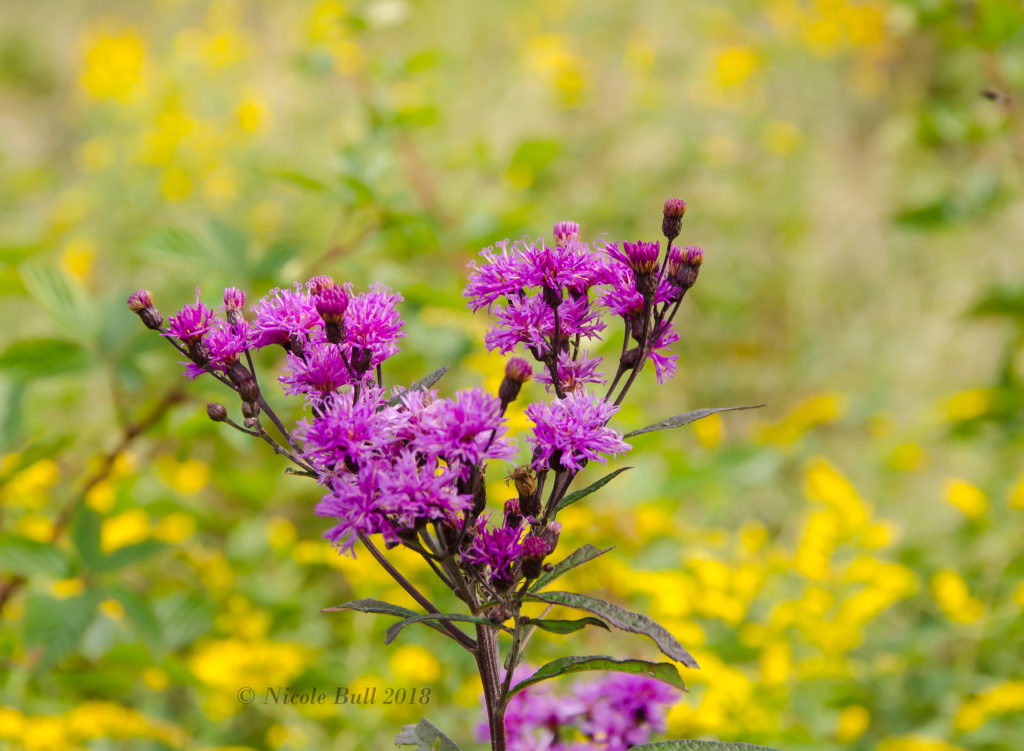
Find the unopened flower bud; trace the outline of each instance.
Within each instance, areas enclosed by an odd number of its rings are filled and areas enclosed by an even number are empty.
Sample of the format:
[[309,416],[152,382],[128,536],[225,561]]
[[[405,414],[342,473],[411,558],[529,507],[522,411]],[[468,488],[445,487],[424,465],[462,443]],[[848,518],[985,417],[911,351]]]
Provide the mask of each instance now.
[[620,366],[624,371],[633,369],[636,365],[640,358],[640,351],[639,347],[633,347],[622,355],[620,359]]
[[530,466],[520,465],[509,475],[506,481],[512,480],[519,495],[519,509],[521,514],[530,517],[535,517],[540,514],[540,501],[537,492],[537,485],[535,472]]
[[243,401],[242,406],[242,414],[245,419],[246,417],[246,425],[250,427],[249,420],[257,420],[260,410],[259,404],[255,402]]
[[138,315],[147,328],[155,330],[160,329],[163,323],[163,318],[159,311],[155,308],[151,293],[147,290],[143,289],[139,289],[129,297],[127,303],[130,310]]
[[696,280],[702,263],[704,255],[702,249],[696,246],[687,246],[682,252],[681,262],[677,270],[674,278],[676,283],[685,291],[692,287]]
[[550,521],[543,530],[539,531],[539,536],[548,546],[548,552],[555,550],[562,529],[562,525],[556,521]]
[[328,289],[335,288],[337,285],[331,277],[326,275],[315,275],[308,280],[306,286],[311,295],[318,296]]
[[557,247],[564,247],[575,241],[578,241],[580,237],[580,229],[578,223],[570,221],[562,221],[555,224],[553,228],[553,234]]
[[208,416],[212,421],[219,422],[227,419],[227,412],[226,407],[222,404],[213,402],[215,403],[207,403],[207,412]]
[[341,343],[344,338],[344,318],[349,302],[349,297],[345,289],[335,286],[330,286],[315,295],[315,308],[324,322],[328,341],[332,343]]
[[681,199],[674,198],[666,200],[664,206],[662,231],[670,243],[680,234],[681,228],[681,222],[686,210],[686,203]]
[[517,528],[522,518],[519,500],[515,498],[506,500],[504,507],[504,526],[507,528]]
[[505,370],[505,376],[499,388],[498,394],[503,409],[517,398],[523,384],[532,378],[532,367],[525,359],[514,357],[507,362]]
[[238,392],[243,402],[254,403],[258,402],[260,395],[260,391],[257,382],[253,377],[249,376],[241,381],[238,385]]
[[254,416],[255,417],[249,417],[244,419],[244,426],[251,429],[256,427],[258,424],[258,418]]
[[522,573],[528,579],[535,579],[540,575],[543,565],[543,561],[550,549],[548,543],[541,537],[534,535],[529,535],[523,540],[522,547]]
[[242,322],[244,319],[242,312],[245,300],[245,292],[235,287],[230,287],[224,290],[224,307],[227,320],[230,324],[235,325]]

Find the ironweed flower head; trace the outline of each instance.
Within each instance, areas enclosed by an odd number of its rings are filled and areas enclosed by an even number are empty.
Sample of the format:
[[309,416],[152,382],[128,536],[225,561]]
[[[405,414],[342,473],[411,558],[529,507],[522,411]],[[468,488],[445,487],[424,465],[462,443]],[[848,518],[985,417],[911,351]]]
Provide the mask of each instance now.
[[213,312],[210,308],[200,301],[200,289],[196,287],[196,303],[192,305],[185,305],[174,315],[170,317],[167,334],[177,338],[186,345],[191,345],[200,341],[212,325],[213,317]]
[[629,450],[630,446],[623,442],[621,433],[606,426],[607,422],[619,408],[584,389],[579,389],[551,403],[533,403],[526,408],[526,414],[534,424],[532,434],[527,440],[534,446],[533,467],[538,470],[564,468],[579,472],[588,460],[606,462],[606,454],[619,455]]
[[370,287],[369,291],[353,296],[351,285],[345,285],[345,291],[348,296],[348,302],[344,317],[344,327],[346,342],[352,346],[368,353],[368,365],[366,369],[377,366],[398,352],[399,348],[397,342],[406,335],[403,330],[403,322],[397,308],[397,304],[403,301],[403,297],[385,285],[375,281]]
[[501,589],[508,589],[516,580],[516,568],[522,556],[523,548],[520,539],[524,530],[520,527],[491,527],[488,516],[481,516],[477,526],[477,533],[470,547],[463,554],[464,560],[475,566],[487,569],[487,575],[492,584]]
[[668,240],[669,244],[681,233],[681,223],[686,211],[686,203],[681,199],[675,198],[667,199],[664,205],[663,214],[662,232]]
[[218,321],[207,332],[203,339],[209,353],[209,361],[212,366],[226,372],[230,366],[238,362],[238,357],[249,347],[249,325],[242,319],[238,324],[232,325],[224,321]]
[[314,296],[320,296],[326,291],[337,287],[336,282],[329,275],[316,275],[307,280],[306,287],[310,294]]
[[245,301],[245,292],[235,287],[229,287],[224,290],[223,302],[223,306],[228,322],[234,324],[240,323],[243,319],[242,311]]
[[274,288],[252,308],[255,314],[252,329],[254,347],[260,348],[275,344],[289,346],[294,337],[303,337],[320,325],[320,318],[310,297],[297,281],[291,289]]

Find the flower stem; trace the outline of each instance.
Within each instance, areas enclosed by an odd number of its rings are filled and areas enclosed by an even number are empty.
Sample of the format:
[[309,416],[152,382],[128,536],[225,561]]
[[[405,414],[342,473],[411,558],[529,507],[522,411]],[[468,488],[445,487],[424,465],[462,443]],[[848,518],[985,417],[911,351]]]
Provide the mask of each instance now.
[[499,668],[500,662],[496,628],[478,623],[476,627],[478,648],[476,653],[477,661],[484,693],[492,751],[507,751],[506,733],[504,720],[505,704],[503,693],[501,689]]

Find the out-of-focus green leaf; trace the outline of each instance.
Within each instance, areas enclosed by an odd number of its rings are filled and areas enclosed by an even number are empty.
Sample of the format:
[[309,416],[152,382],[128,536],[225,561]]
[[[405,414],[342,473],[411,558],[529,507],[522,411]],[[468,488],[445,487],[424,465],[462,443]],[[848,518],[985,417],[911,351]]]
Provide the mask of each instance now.
[[97,598],[94,593],[87,592],[81,595],[61,600],[37,594],[30,595],[27,599],[25,608],[24,639],[26,645],[40,647],[44,650],[44,657],[40,664],[42,668],[48,666],[74,650],[91,622],[95,613]]
[[211,629],[214,621],[214,610],[209,600],[197,592],[188,592],[182,591],[165,596],[156,601],[153,606],[153,612],[159,622],[164,644],[170,649],[177,649],[187,646]]
[[666,629],[645,615],[633,612],[612,603],[588,595],[556,591],[539,594],[528,594],[527,598],[587,611],[597,615],[618,629],[647,636],[654,641],[662,652],[669,657],[695,669],[699,667],[693,657]]
[[95,364],[95,357],[75,341],[52,338],[41,338],[18,341],[9,346],[0,356],[0,372],[15,380],[30,381],[34,379],[80,372],[88,369]]
[[513,695],[541,681],[572,673],[588,671],[614,671],[646,676],[668,684],[685,691],[685,685],[674,664],[668,663],[655,663],[644,660],[633,659],[619,660],[606,656],[571,656],[555,660],[544,665],[532,675],[511,688],[509,694]]
[[110,571],[137,563],[160,552],[166,548],[165,544],[157,540],[148,540],[120,548],[98,562],[95,567],[95,571]]
[[1018,0],[978,0],[976,11],[977,23],[975,37],[980,45],[991,48],[997,47],[1020,33],[1024,30],[1024,5]]
[[99,565],[103,558],[100,545],[102,520],[100,515],[84,504],[80,504],[76,510],[71,525],[71,539],[83,563],[87,568],[91,569]]
[[29,260],[19,265],[19,271],[26,289],[30,296],[51,315],[64,331],[78,335],[92,333],[96,322],[94,309],[84,290],[63,271],[41,263]]
[[610,547],[602,550],[586,543],[554,566],[551,571],[542,573],[529,588],[530,591],[537,591],[569,571],[597,557],[614,549]]
[[417,725],[405,725],[402,731],[395,739],[395,746],[414,746],[417,751],[460,751],[459,746],[428,720],[424,718]]
[[118,586],[112,589],[113,596],[122,604],[128,620],[141,639],[153,653],[158,653],[162,647],[161,627],[148,602],[142,597],[122,587]]
[[0,538],[0,570],[26,576],[41,574],[56,578],[66,577],[69,571],[69,563],[65,555],[55,546],[13,534],[2,534]]
[[324,608],[322,612],[355,611],[374,614],[386,614],[406,618],[418,615],[415,611],[387,602],[371,598],[363,598],[335,606]]

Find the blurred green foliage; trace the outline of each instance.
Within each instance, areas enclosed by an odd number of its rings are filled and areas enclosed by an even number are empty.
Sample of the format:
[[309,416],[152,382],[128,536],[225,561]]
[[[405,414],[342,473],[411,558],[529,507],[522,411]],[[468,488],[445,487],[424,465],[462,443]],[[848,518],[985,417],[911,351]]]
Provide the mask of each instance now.
[[[224,396],[208,382],[185,389],[173,351],[142,328],[123,303],[134,288],[149,287],[165,315],[192,299],[197,282],[211,302],[230,284],[257,295],[317,272],[362,285],[377,278],[404,292],[408,339],[386,378],[397,383],[452,364],[441,388],[496,383],[502,360],[482,353],[483,319],[469,316],[460,297],[465,265],[480,247],[576,218],[588,237],[656,237],[663,198],[679,195],[690,204],[682,241],[706,248],[702,277],[682,313],[681,374],[665,389],[648,384],[621,416],[623,430],[694,407],[767,402],[761,413],[718,416],[654,439],[637,436],[629,473],[566,513],[565,551],[585,542],[619,549],[575,573],[573,585],[646,609],[692,649],[703,667],[669,718],[671,736],[705,735],[804,750],[1009,751],[1024,734],[1021,638],[1024,627],[1024,476],[1020,475],[1021,209],[1024,12],[1016,0],[826,0],[461,3],[161,0],[155,4],[11,1],[0,18],[0,317],[0,593],[0,744],[27,749],[388,748],[398,726],[426,714],[452,737],[467,739],[480,718],[473,666],[420,629],[383,648],[384,619],[320,611],[364,595],[406,602],[369,560],[340,559],[321,541],[315,488],[283,473],[276,457],[207,421],[202,404]],[[239,704],[239,687],[431,686],[430,706],[317,708]],[[589,650],[642,657],[645,644],[596,632],[582,637]],[[545,658],[569,653],[564,637],[544,633],[532,645]],[[260,370],[269,385],[275,362],[268,354]]]

